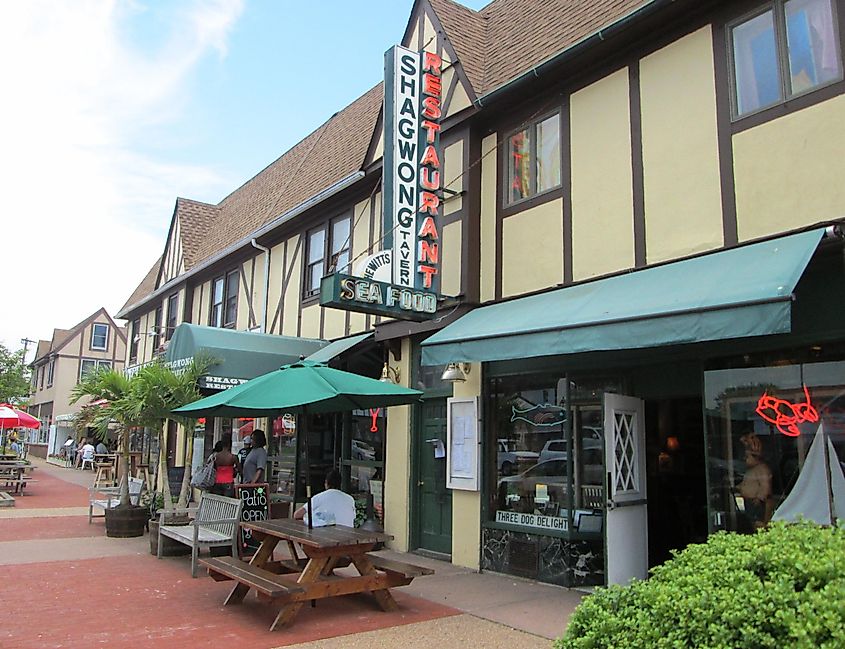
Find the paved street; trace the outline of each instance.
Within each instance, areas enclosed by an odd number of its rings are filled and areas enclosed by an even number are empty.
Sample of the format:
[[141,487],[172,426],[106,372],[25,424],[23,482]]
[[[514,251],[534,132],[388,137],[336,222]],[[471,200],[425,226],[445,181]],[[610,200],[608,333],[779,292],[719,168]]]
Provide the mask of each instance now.
[[230,646],[234,644],[260,649],[284,646],[333,648],[356,647],[498,647],[513,649],[550,647],[550,639],[560,634],[580,595],[574,592],[505,577],[475,573],[440,562],[413,556],[413,561],[435,567],[436,574],[394,591],[400,611],[383,613],[370,597],[353,596],[320,601],[316,608],[304,607],[292,627],[271,634],[268,629],[277,609],[250,597],[242,607],[221,606],[230,584],[203,577],[191,579],[189,557],[157,559],[149,553],[149,536],[136,539],[106,539],[102,519],[87,523],[87,489],[93,474],[52,466],[36,459],[38,481],[28,487],[32,494],[18,498],[14,508],[0,510],[0,576],[4,585],[4,604],[8,612],[0,629],[0,647],[27,649],[110,647]]

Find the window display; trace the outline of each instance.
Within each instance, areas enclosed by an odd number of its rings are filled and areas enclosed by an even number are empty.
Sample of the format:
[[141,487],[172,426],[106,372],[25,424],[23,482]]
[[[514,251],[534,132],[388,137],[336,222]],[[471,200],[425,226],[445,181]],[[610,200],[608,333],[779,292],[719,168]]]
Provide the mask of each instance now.
[[841,362],[816,363],[705,371],[705,411],[708,455],[710,531],[723,529],[749,533],[767,525],[798,479],[819,424],[823,424],[840,463],[845,457],[845,363]]
[[495,492],[490,496],[492,519],[495,523],[531,528],[539,533],[558,532],[594,533],[602,530],[604,454],[601,404],[602,386],[567,384],[567,379],[535,377],[494,378],[490,384],[488,410],[491,414],[495,446]]

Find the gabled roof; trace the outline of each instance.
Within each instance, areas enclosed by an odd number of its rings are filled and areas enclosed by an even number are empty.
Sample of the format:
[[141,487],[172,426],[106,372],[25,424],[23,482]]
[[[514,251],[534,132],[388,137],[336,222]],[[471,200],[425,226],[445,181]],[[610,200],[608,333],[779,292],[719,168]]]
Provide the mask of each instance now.
[[198,259],[199,251],[206,234],[211,230],[212,225],[219,216],[221,210],[218,206],[181,197],[176,199],[176,214],[181,225],[181,234],[185,269],[187,270],[194,266]]
[[[382,104],[383,84],[378,84],[327,121],[255,176],[215,205],[179,198],[173,215],[180,218],[185,271],[208,260],[349,175],[363,168]],[[621,20],[639,8],[659,4],[658,0],[495,0],[477,12],[451,0],[415,0],[414,13],[427,5],[431,7],[458,57],[458,61],[476,96],[480,97],[523,75],[600,30]],[[135,290],[118,314],[123,314],[156,291],[159,262]]]
[[45,356],[50,353],[57,353],[89,324],[95,320],[101,315],[105,315],[111,325],[116,331],[118,336],[125,341],[126,337],[125,328],[117,325],[103,306],[76,325],[70,329],[54,329],[53,336],[51,341],[40,340],[38,346],[35,357],[30,364],[31,366],[35,364]]

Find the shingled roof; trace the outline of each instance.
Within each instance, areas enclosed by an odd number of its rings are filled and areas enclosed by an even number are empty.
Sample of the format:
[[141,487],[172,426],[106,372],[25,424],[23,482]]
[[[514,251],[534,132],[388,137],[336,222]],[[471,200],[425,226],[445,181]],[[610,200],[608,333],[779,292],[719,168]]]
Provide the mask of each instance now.
[[[382,103],[383,85],[379,84],[339,112],[247,182],[215,205],[179,198],[176,210],[180,218],[185,269],[189,270],[362,167]],[[617,21],[651,0],[494,0],[478,12],[451,0],[428,0],[457,54],[462,67],[477,96],[484,95],[570,47],[589,35]],[[122,308],[121,313],[155,291],[159,260]]]
[[123,306],[118,312],[119,315],[130,307],[149,295],[155,290],[159,271],[160,270],[162,258],[160,256],[152,266],[146,275]]
[[592,33],[615,22],[648,2],[644,0],[508,0],[495,0],[477,12],[467,8],[451,0],[429,0],[455,49],[471,84],[478,96],[491,91],[558,53],[567,49]]
[[181,197],[176,200],[176,213],[181,224],[181,228],[184,265],[186,270],[194,266],[198,260],[199,250],[206,235],[210,230],[212,225],[219,216],[221,210],[218,206]]

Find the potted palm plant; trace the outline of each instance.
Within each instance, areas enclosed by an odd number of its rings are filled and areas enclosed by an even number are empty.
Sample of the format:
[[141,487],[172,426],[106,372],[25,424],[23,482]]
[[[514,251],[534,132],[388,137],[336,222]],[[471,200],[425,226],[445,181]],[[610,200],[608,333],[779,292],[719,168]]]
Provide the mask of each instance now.
[[[87,396],[105,402],[94,411],[85,413],[93,427],[102,435],[113,428],[117,438],[120,457],[119,505],[106,511],[106,532],[108,536],[141,536],[149,517],[149,508],[131,503],[128,482],[130,463],[129,434],[130,428],[147,426],[159,430],[162,459],[167,457],[162,430],[164,421],[173,409],[199,399],[197,379],[211,365],[210,360],[193,361],[176,372],[157,361],[144,366],[130,377],[117,370],[103,370],[86,374],[72,392],[73,402]],[[164,508],[172,507],[167,480],[163,481]],[[190,420],[179,421],[190,427]]]

